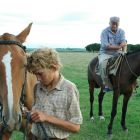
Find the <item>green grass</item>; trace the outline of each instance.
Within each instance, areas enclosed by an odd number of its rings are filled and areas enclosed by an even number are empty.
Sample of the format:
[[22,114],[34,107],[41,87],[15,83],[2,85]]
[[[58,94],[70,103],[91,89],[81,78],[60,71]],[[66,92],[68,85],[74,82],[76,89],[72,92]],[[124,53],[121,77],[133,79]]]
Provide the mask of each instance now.
[[[105,118],[105,121],[100,121],[98,117],[98,89],[95,90],[94,114],[95,120],[92,122],[90,121],[89,114],[90,107],[89,100],[88,86],[87,79],[87,67],[90,60],[94,57],[95,57],[95,54],[91,53],[71,53],[65,52],[67,53],[60,53],[60,55],[62,62],[63,66],[61,70],[63,75],[68,79],[75,83],[77,86],[80,92],[80,104],[83,117],[84,118],[83,123],[81,126],[81,128],[80,132],[76,134],[72,134],[70,137],[70,140],[108,140],[107,134],[107,126],[109,122],[111,109],[112,105],[112,92],[107,93],[104,98],[103,105],[103,110]],[[121,128],[120,122],[121,116],[121,111],[123,96],[120,96],[118,103],[117,115],[116,116],[113,125],[113,135],[112,140],[139,140],[140,134],[140,93],[139,95],[138,93],[131,97],[131,98],[129,102],[128,107],[126,118],[126,123],[128,128],[128,132],[123,132]],[[11,140],[17,140],[22,139],[23,135],[19,132],[15,132],[12,136]],[[138,91],[139,93],[139,88]]]

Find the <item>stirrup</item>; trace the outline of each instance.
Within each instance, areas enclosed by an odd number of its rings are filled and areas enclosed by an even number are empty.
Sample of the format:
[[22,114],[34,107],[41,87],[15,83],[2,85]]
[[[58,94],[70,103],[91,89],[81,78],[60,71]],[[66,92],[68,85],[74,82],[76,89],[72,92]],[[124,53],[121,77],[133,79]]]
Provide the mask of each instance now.
[[105,87],[103,90],[103,92],[106,92],[104,93],[112,91],[109,87]]

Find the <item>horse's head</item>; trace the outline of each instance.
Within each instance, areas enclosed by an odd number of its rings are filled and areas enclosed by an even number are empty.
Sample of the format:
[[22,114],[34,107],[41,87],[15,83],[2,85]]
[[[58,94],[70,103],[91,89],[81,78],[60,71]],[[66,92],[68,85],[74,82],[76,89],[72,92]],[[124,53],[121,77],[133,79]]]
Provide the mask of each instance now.
[[4,33],[4,34],[0,36],[0,101],[3,107],[2,112],[2,117],[3,125],[4,123],[11,132],[13,129],[17,129],[19,128],[22,117],[20,106],[20,100],[21,94],[26,78],[25,79],[26,68],[25,66],[27,61],[26,58],[26,54],[22,45],[23,41],[24,42],[30,31],[32,23],[28,25],[28,27],[23,30],[20,34],[16,36],[8,33]]

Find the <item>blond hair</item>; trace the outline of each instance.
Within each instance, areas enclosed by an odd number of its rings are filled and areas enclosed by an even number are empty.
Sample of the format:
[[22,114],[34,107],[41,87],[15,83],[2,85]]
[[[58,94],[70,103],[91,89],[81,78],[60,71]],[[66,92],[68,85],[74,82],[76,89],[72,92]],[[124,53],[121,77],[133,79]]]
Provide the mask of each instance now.
[[33,52],[32,52],[30,56],[28,56],[27,61],[27,70],[32,73],[36,72],[36,71],[41,69],[50,68],[48,69],[54,68],[58,70],[59,70],[62,65],[61,64],[59,56],[57,52],[53,49],[47,48],[43,48],[45,49],[38,49]]

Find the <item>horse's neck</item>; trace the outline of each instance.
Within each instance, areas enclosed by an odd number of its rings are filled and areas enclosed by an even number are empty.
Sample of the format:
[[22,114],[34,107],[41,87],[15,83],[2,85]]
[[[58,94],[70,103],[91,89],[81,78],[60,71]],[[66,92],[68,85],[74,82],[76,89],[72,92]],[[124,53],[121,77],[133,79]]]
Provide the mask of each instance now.
[[128,62],[126,62],[129,68],[130,70],[131,68],[130,72],[132,69],[132,74],[134,72],[133,76],[135,74],[138,76],[140,76],[140,51],[138,52],[136,52],[131,54],[126,57],[128,59],[126,61]]

